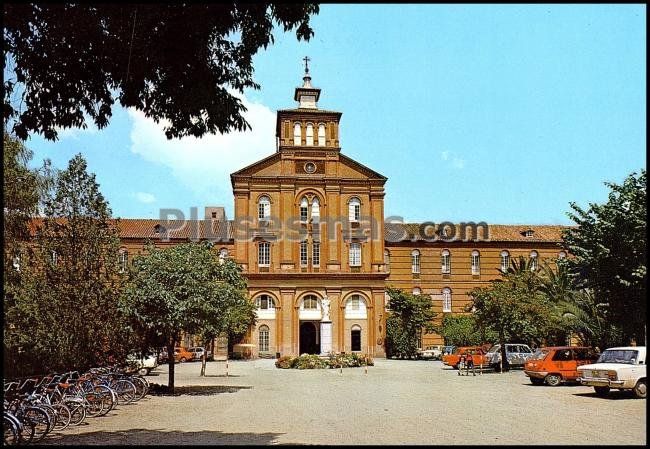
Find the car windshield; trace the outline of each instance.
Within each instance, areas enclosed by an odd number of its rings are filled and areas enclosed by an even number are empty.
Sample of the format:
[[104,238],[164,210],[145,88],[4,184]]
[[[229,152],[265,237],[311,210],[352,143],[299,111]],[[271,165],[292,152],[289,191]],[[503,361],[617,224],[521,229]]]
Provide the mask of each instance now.
[[605,350],[600,356],[597,361],[597,363],[615,363],[632,364],[636,364],[638,353],[639,352],[635,350],[625,349],[619,350]]
[[532,360],[544,360],[547,355],[548,355],[549,351],[550,350],[544,349],[537,349],[530,358]]

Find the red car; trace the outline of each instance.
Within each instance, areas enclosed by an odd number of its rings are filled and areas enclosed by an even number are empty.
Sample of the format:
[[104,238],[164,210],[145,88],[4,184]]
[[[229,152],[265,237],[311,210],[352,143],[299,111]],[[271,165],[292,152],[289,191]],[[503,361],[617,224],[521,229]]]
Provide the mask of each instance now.
[[450,366],[455,369],[457,369],[459,364],[461,355],[468,354],[472,354],[473,363],[475,367],[479,367],[481,365],[487,365],[487,363],[484,359],[485,351],[481,346],[469,346],[467,347],[462,347],[456,348],[452,354],[447,354],[442,357],[443,364]]
[[524,371],[534,385],[541,385],[545,383],[551,386],[556,386],[568,381],[575,381],[579,376],[577,369],[578,366],[594,363],[598,359],[598,355],[591,347],[573,346],[558,346],[556,347],[545,347],[538,349],[528,361],[524,364]]

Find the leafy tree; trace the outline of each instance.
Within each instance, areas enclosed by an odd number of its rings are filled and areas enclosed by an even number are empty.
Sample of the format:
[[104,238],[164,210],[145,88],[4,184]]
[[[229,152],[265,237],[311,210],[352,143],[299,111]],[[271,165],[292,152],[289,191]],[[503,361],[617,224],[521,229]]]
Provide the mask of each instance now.
[[423,329],[428,332],[436,331],[432,321],[436,314],[433,310],[431,296],[426,294],[416,295],[393,288],[388,288],[387,292],[390,299],[390,313],[386,321],[386,349],[388,357],[411,358],[417,356],[417,346],[419,334]]
[[266,2],[185,4],[181,3],[157,4],[12,3],[4,5],[4,93],[4,123],[14,119],[13,131],[23,141],[34,131],[51,140],[57,140],[57,127],[86,127],[86,116],[100,129],[108,124],[116,100],[124,107],[134,107],[157,121],[167,120],[166,134],[168,138],[188,136],[200,137],[206,134],[251,128],[241,114],[247,110],[231,91],[243,92],[245,88],[260,89],[253,79],[252,57],[261,49],[273,43],[273,26],[278,23],[286,31],[295,29],[298,40],[308,40],[314,35],[309,18],[320,11],[316,3],[287,4]]
[[479,345],[488,342],[496,341],[496,335],[489,330],[481,329],[476,322],[474,315],[456,315],[444,314],[441,325],[437,327],[437,332],[444,337],[445,343],[449,345],[462,346],[468,346]]
[[59,173],[53,187],[44,200],[44,218],[37,224],[34,255],[30,263],[20,265],[24,278],[20,290],[16,292],[14,307],[9,309],[7,319],[14,326],[8,336],[11,345],[21,348],[21,362],[32,372],[84,369],[118,361],[124,358],[128,337],[125,326],[117,307],[120,285],[117,269],[119,242],[117,229],[110,219],[110,210],[100,191],[94,175],[87,173],[86,161],[78,154],[69,163],[68,168]]
[[515,341],[539,342],[543,336],[548,335],[549,329],[553,328],[552,313],[553,309],[552,304],[539,290],[540,283],[539,270],[532,270],[531,261],[522,258],[512,260],[511,265],[507,272],[502,274],[502,279],[491,280],[489,287],[477,287],[468,294],[471,300],[466,309],[473,311],[479,327],[495,333],[501,346],[501,356],[504,370],[509,369],[505,352],[505,342]]
[[638,342],[645,341],[646,331],[647,236],[646,231],[647,214],[646,191],[646,171],[642,169],[640,174],[632,173],[624,180],[623,184],[605,183],[611,190],[605,204],[590,204],[588,209],[584,210],[574,203],[569,203],[573,211],[567,214],[578,226],[568,229],[563,235],[564,243],[574,256],[568,261],[571,272],[575,275],[577,288],[590,288],[595,296],[597,303],[608,304],[608,320],[622,332],[622,344],[634,338]]
[[146,254],[136,256],[129,272],[129,277],[120,304],[121,310],[130,317],[132,328],[141,339],[141,346],[165,346],[169,355],[169,391],[174,391],[174,348],[179,341],[182,331],[194,334],[202,334],[206,337],[213,337],[227,331],[236,324],[247,325],[252,324],[250,319],[244,323],[234,323],[231,309],[239,309],[244,301],[253,304],[246,295],[245,282],[239,274],[239,269],[233,261],[219,262],[208,243],[187,243],[165,248],[157,248],[150,244],[146,248]]

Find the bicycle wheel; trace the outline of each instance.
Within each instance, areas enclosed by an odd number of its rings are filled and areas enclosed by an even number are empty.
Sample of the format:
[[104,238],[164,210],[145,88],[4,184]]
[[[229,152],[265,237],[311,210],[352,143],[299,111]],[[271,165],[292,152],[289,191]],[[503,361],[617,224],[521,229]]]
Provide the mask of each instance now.
[[3,441],[3,445],[14,445],[18,444],[19,434],[19,424],[13,420],[5,414],[3,417],[3,435],[4,433]]
[[71,414],[70,410],[66,405],[62,404],[54,404],[51,406],[55,409],[56,415],[56,421],[54,425],[54,430],[59,431],[65,430],[70,424],[71,418]]
[[86,409],[84,405],[82,400],[78,398],[64,398],[64,403],[69,409],[71,414],[70,425],[79,425],[85,420],[86,416]]
[[121,379],[116,381],[113,388],[118,396],[120,402],[127,404],[132,402],[136,396],[136,389],[135,385],[131,382],[125,379]]
[[133,377],[131,380],[132,382],[136,388],[136,396],[134,400],[137,402],[145,396],[147,392],[147,386],[145,382],[142,378],[138,377]]
[[28,406],[25,410],[23,417],[25,422],[29,422],[34,429],[34,433],[31,442],[40,442],[47,434],[50,431],[52,423],[52,417],[42,408],[34,406]]

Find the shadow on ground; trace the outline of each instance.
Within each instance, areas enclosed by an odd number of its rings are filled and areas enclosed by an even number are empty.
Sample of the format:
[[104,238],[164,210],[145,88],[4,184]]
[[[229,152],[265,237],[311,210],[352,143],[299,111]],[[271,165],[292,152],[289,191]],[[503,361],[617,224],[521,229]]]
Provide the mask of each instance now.
[[581,397],[598,397],[604,401],[611,400],[639,400],[634,394],[631,390],[620,390],[618,391],[612,390],[604,397],[600,398],[594,391],[586,393],[575,393],[574,396]]
[[112,432],[104,431],[91,432],[79,435],[51,435],[40,444],[53,445],[207,445],[211,444],[226,445],[276,445],[277,437],[284,434],[280,433],[230,433],[218,431],[205,431],[189,432],[140,429],[132,429],[125,431],[116,431]]
[[[174,388],[173,396],[188,395],[206,396],[224,393],[235,393],[243,389],[251,389],[253,386],[240,386],[214,385],[210,386],[196,385],[191,385],[189,386],[178,386]],[[170,396],[172,395],[168,389],[168,387],[163,385],[152,384],[148,393],[153,396]]]

